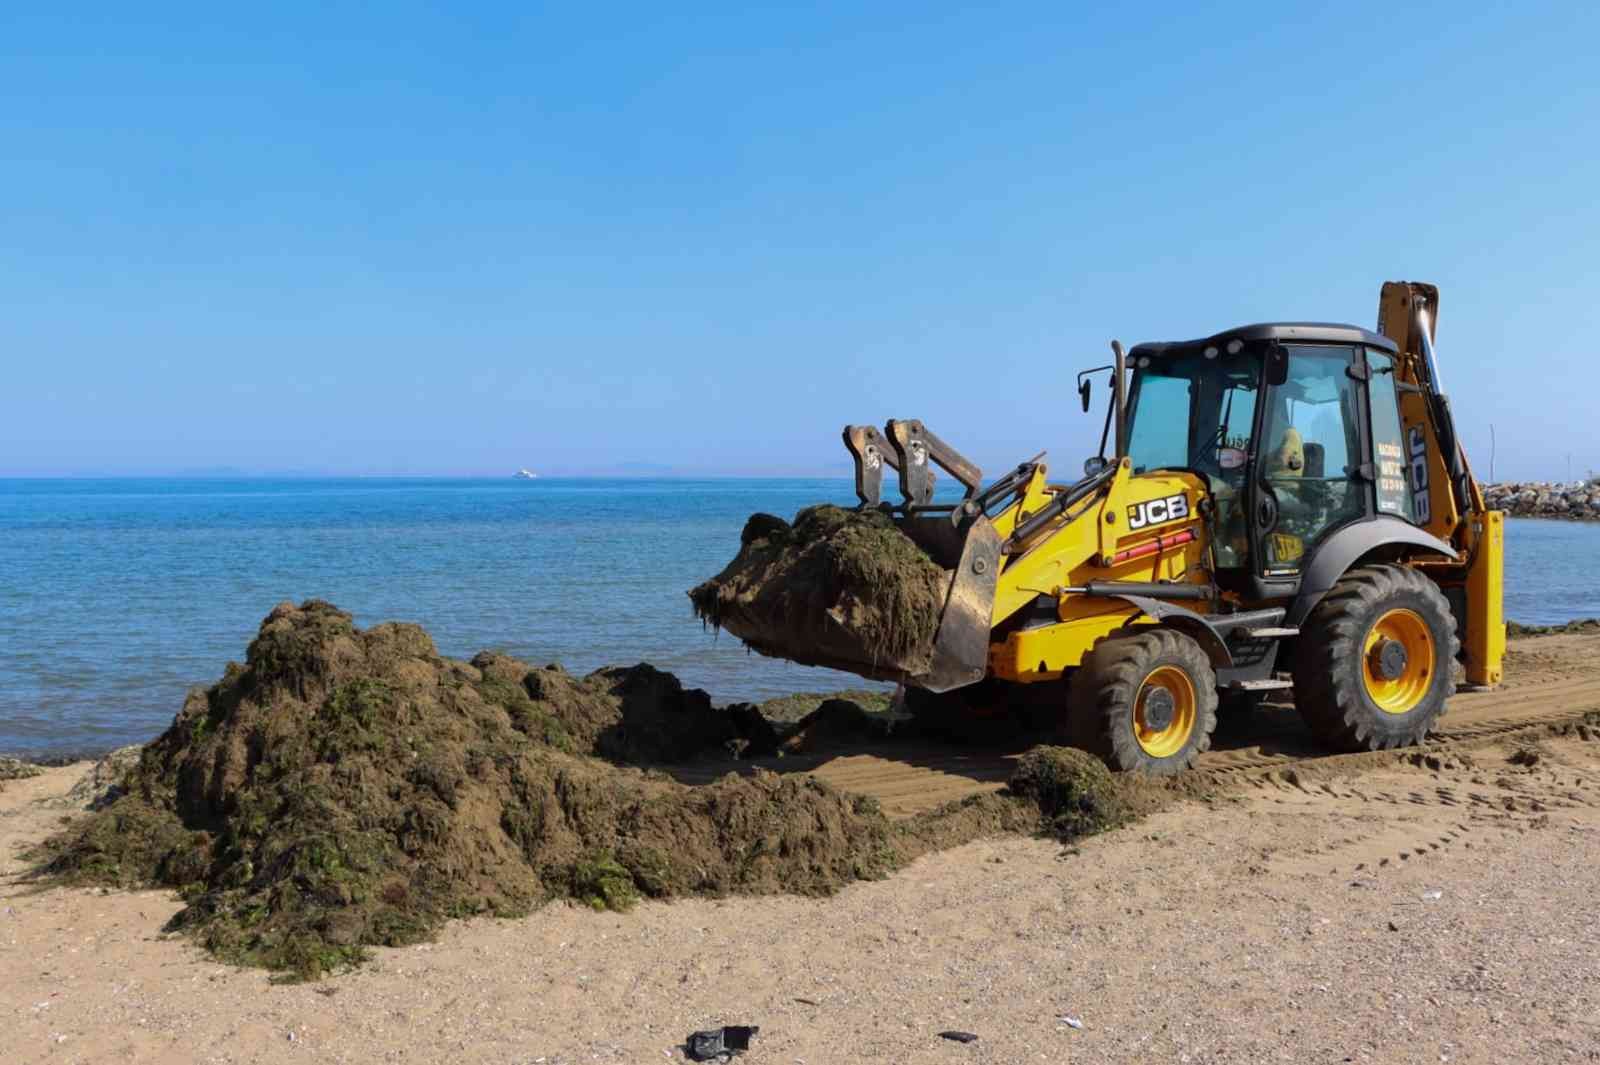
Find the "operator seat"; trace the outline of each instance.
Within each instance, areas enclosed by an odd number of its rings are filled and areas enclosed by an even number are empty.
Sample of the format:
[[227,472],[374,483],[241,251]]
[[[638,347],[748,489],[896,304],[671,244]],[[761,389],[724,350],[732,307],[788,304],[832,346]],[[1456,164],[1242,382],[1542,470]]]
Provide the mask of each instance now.
[[1307,469],[1307,452],[1313,448],[1321,450],[1319,445],[1307,445],[1298,429],[1289,426],[1284,431],[1277,447],[1269,454],[1266,465],[1266,476],[1274,489],[1278,505],[1278,520],[1273,530],[1263,540],[1269,564],[1296,561],[1304,555],[1304,538],[1299,532],[1314,526],[1316,503],[1306,498],[1306,488],[1315,483]]
[[1325,445],[1307,441],[1303,446],[1304,454],[1304,464],[1303,477],[1315,480],[1322,480],[1325,476]]

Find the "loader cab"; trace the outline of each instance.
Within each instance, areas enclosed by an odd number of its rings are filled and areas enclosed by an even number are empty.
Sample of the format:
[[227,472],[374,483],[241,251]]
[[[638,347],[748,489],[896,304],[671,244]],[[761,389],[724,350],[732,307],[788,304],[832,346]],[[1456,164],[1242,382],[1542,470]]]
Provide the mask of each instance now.
[[1189,470],[1205,480],[1211,499],[1210,523],[1218,584],[1249,600],[1268,600],[1293,595],[1309,556],[1333,533],[1352,522],[1382,513],[1413,520],[1394,369],[1395,347],[1389,338],[1347,325],[1285,323],[1247,326],[1199,341],[1136,345],[1127,355],[1131,374],[1125,447],[1135,475],[1160,470]]

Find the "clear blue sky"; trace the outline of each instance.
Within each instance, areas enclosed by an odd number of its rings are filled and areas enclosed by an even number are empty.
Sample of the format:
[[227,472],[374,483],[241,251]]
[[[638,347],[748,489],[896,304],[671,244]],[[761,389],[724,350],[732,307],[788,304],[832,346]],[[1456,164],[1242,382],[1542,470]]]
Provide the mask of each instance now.
[[1075,469],[1099,432],[1075,407],[1075,370],[1103,361],[1108,340],[1181,339],[1264,318],[1372,321],[1383,279],[1425,278],[1443,286],[1439,354],[1474,464],[1487,474],[1492,419],[1502,479],[1600,467],[1600,79],[1594,64],[1600,17],[1592,6],[1360,5],[1131,5],[894,3],[674,9],[674,5],[401,4],[109,5],[56,4],[0,14],[0,474],[156,473],[193,468],[427,474],[602,470],[643,462],[687,472],[810,472],[842,468],[841,424],[916,415],[994,469],[1049,446],[1061,471]]

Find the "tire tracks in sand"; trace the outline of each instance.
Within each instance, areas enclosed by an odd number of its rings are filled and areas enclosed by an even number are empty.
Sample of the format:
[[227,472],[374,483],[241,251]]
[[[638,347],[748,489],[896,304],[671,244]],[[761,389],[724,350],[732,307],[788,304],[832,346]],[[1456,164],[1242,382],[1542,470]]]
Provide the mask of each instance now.
[[[1290,704],[1268,704],[1243,720],[1227,721],[1193,773],[1222,787],[1274,779],[1288,787],[1284,771],[1296,779],[1356,774],[1409,764],[1407,759],[1445,759],[1450,754],[1541,735],[1581,722],[1585,714],[1600,710],[1600,635],[1564,635],[1515,640],[1507,656],[1507,678],[1499,688],[1489,691],[1461,691],[1453,696],[1435,734],[1420,748],[1356,754],[1328,754],[1307,732]],[[782,773],[808,773],[845,791],[874,796],[891,817],[909,816],[973,794],[998,790],[1009,776],[1015,760],[1039,738],[1029,737],[987,747],[958,745],[914,739],[870,743],[832,752],[740,763],[737,771],[770,770]],[[704,783],[730,771],[726,762],[674,768],[673,775],[688,783]]]

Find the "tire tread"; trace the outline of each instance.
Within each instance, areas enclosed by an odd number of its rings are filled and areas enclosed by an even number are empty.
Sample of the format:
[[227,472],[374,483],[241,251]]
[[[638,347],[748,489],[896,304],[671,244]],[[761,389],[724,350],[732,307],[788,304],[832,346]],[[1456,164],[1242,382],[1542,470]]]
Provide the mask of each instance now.
[[[1215,675],[1208,657],[1195,640],[1171,629],[1155,627],[1136,633],[1116,633],[1100,638],[1072,676],[1069,691],[1068,738],[1072,744],[1101,758],[1112,770],[1141,772],[1150,775],[1169,775],[1193,766],[1200,754],[1209,749],[1216,722],[1218,699]],[[1194,737],[1185,750],[1165,759],[1152,759],[1138,743],[1131,726],[1134,699],[1140,684],[1153,668],[1163,664],[1179,665],[1188,672],[1196,687],[1197,717]]]
[[[1449,691],[1450,663],[1457,658],[1460,648],[1455,619],[1439,586],[1417,570],[1403,565],[1375,565],[1350,570],[1316,606],[1302,629],[1293,669],[1295,704],[1311,731],[1326,745],[1349,751],[1374,751],[1414,745],[1422,741],[1442,714]],[[1370,625],[1387,605],[1421,606],[1424,619],[1447,635],[1436,655],[1436,676],[1427,698],[1416,709],[1387,721],[1367,700],[1361,673],[1361,646]]]

